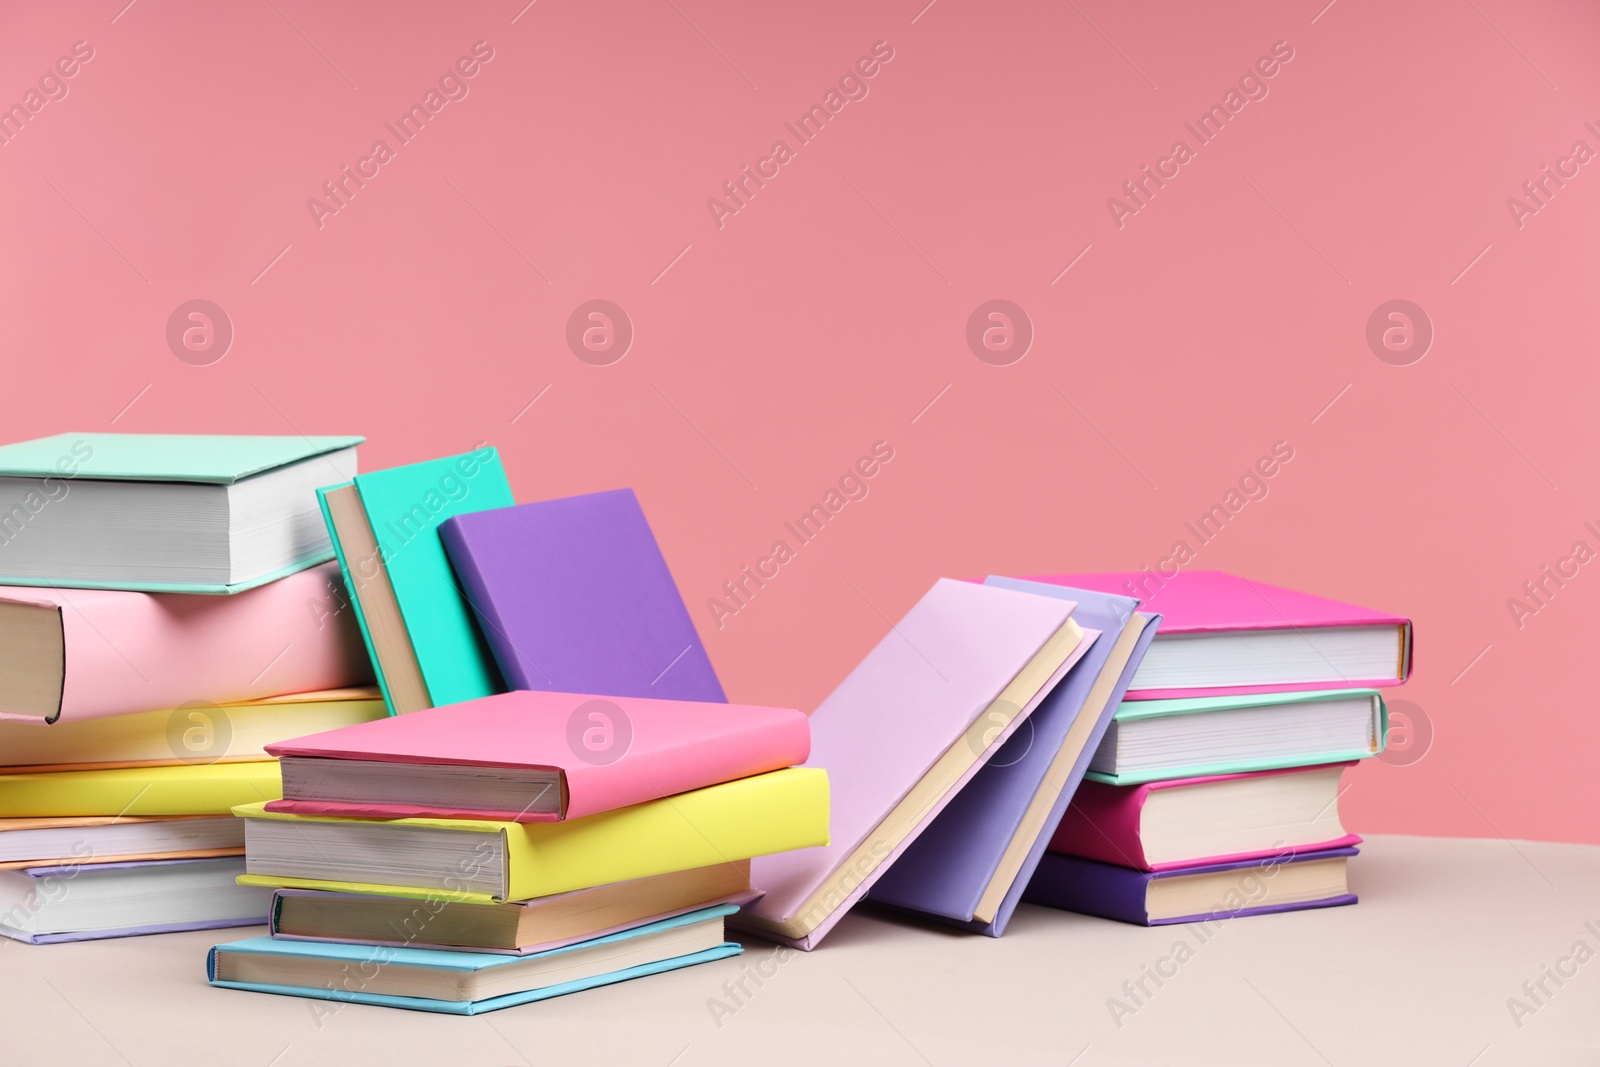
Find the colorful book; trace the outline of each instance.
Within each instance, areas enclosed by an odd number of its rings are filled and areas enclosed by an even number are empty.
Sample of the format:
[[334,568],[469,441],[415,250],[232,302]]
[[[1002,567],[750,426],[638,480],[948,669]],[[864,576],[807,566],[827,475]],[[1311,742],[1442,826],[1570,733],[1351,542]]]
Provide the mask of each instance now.
[[244,849],[243,823],[231,815],[219,816],[149,817],[117,817],[109,816],[0,819],[0,870],[61,864],[94,864],[156,859],[193,858],[242,854]]
[[1284,853],[1257,859],[1147,872],[1051,852],[1041,862],[1024,896],[1024,901],[1145,926],[1193,923],[1202,925],[1234,917],[1339,906],[1358,902],[1348,888],[1346,861],[1359,850],[1347,847],[1312,852]]
[[941,578],[811,715],[812,765],[827,768],[834,790],[833,840],[829,847],[760,858],[753,865],[753,884],[767,894],[734,920],[741,928],[809,950],[814,947],[1005,742],[1060,679],[1089,650],[1088,634],[1072,620],[1072,601]]
[[261,585],[331,558],[331,546],[317,512],[315,487],[352,477],[356,469],[355,449],[363,437],[331,437],[67,433],[0,447],[0,584],[192,593],[232,593]]
[[267,811],[264,803],[234,809],[246,822],[247,871],[242,884],[426,898],[443,890],[465,902],[504,903],[783,851],[823,845],[828,841],[828,774],[820,769],[792,767],[560,823],[415,819],[384,820],[300,815]]
[[459,902],[443,892],[425,901],[409,898],[287,889],[277,890],[270,915],[270,935],[278,939],[526,955],[611,934],[724,903],[743,904],[758,895],[750,889],[748,860],[663,874],[524,901],[495,904]]
[[36,944],[78,941],[264,924],[271,893],[235,884],[245,862],[239,857],[224,858],[163,860],[87,865],[71,864],[0,871],[0,936]]
[[355,615],[377,671],[377,680],[392,711],[401,713],[488,696],[505,688],[439,541],[439,524],[451,516],[511,505],[513,497],[495,448],[483,447],[468,453],[360,475],[351,482],[318,490],[318,499],[351,595]]
[[241,804],[278,799],[281,793],[278,764],[270,761],[79,771],[59,771],[0,775],[0,818],[29,818],[76,816],[140,816],[223,815]]
[[1148,572],[1060,575],[1033,580],[1137,597],[1146,610],[1162,614],[1162,627],[1129,687],[1128,698],[1136,700],[1353,687],[1369,688],[1401,684],[1412,669],[1412,625],[1409,619],[1214,571],[1179,571],[1171,577]]
[[187,703],[233,703],[300,691],[323,690],[366,684],[373,677],[356,629],[338,607],[344,600],[335,565],[328,563],[231,597],[93,589],[0,587],[0,676],[7,680],[0,698],[0,718],[36,725],[176,708]]
[[727,699],[633,490],[622,489],[457,516],[442,524],[439,534],[509,688],[716,702]]
[[1357,845],[1361,839],[1345,830],[1338,813],[1340,772],[1351,763],[1329,765],[1229,775],[1172,779],[1124,787],[1092,781],[1081,784],[1050,842],[1050,850],[1147,871],[1261,858],[1288,848],[1303,852]]
[[463,1015],[473,1015],[733,956],[743,951],[738,943],[724,941],[723,919],[737,909],[726,906],[706,909],[599,938],[524,956],[357,945],[323,944],[256,938],[213,947],[207,958],[207,978],[216,987]]
[[1164,779],[1202,777],[1363,759],[1384,751],[1388,729],[1387,709],[1379,691],[1371,689],[1340,689],[1231,696],[1122,702],[1091,761],[1087,778],[1116,785],[1132,785]]
[[7,773],[189,765],[198,763],[262,761],[268,759],[264,746],[274,741],[387,717],[387,710],[377,687],[367,686],[293,694],[223,705],[195,702],[177,708],[57,722],[45,730],[28,722],[0,721],[0,767]]
[[870,901],[994,936],[1001,936],[1100,740],[1142,655],[1156,633],[1159,617],[1137,613],[1136,599],[991,576],[985,584],[1077,602],[1073,618],[1091,635],[1100,634],[1082,658],[1009,739],[879,879],[868,895]]
[[268,745],[268,752],[280,760],[284,799],[268,804],[268,811],[387,818],[425,817],[536,822],[578,818],[802,763],[810,749],[808,718],[798,710],[719,703],[516,691]]

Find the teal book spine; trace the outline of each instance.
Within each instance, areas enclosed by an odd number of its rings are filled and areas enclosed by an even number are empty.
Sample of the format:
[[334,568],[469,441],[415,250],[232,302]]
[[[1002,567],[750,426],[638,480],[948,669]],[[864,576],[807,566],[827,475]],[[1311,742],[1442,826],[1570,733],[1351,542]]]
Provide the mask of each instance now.
[[499,672],[441,542],[437,526],[455,515],[513,506],[514,498],[495,448],[486,447],[464,454],[358,475],[354,479],[433,706],[463,702],[505,691]]

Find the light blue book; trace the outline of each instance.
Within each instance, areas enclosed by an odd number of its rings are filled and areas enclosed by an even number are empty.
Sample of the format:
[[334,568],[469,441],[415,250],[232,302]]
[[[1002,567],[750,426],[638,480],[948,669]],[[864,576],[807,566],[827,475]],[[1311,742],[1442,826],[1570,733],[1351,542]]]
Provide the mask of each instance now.
[[1115,785],[1134,785],[1159,780],[1234,774],[1273,769],[1345,762],[1374,756],[1385,749],[1388,727],[1387,707],[1377,689],[1353,688],[1194,698],[1122,701],[1091,762],[1086,778]]
[[738,955],[743,946],[724,940],[723,918],[739,909],[724,904],[602,937],[525,956],[443,950],[288,941],[259,937],[213,947],[207,957],[208,980],[214,986],[283,995],[464,1015],[472,1015]]

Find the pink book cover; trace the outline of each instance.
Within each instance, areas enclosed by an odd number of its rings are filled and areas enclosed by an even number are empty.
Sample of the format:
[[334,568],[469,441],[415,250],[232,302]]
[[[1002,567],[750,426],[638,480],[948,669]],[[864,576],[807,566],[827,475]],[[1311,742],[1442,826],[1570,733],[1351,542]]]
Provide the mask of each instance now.
[[[1160,781],[1133,786],[1119,786],[1087,780],[1080,785],[1047,848],[1051,851],[1144,871],[1161,871],[1254,859],[1282,853],[1281,845],[1254,851],[1151,864],[1144,854],[1140,831],[1143,806],[1152,791],[1219,781],[1275,776],[1303,772],[1312,768],[1298,767],[1237,774],[1204,776]],[[1324,841],[1295,844],[1297,853],[1359,844],[1362,839],[1353,833]],[[1354,760],[1336,766],[1354,766]]]
[[[1399,678],[1349,679],[1338,682],[1337,687],[1378,687],[1399,685],[1409,677],[1413,663],[1413,636],[1411,619],[1275,586],[1219,571],[1180,571],[1171,577],[1148,571],[1040,576],[1025,579],[1136,597],[1144,610],[1160,613],[1163,618],[1156,640],[1168,635],[1266,630],[1391,625],[1403,630],[1403,651]],[[1171,689],[1132,689],[1127,692],[1126,699],[1142,700],[1318,690],[1332,687],[1327,681],[1270,685]]]
[[166,709],[200,701],[218,704],[368,684],[374,677],[353,612],[348,609],[337,564],[330,562],[231,596],[108,590],[0,586],[0,599],[58,610],[66,658],[59,713],[49,720],[0,706],[0,719],[40,724]]
[[453,818],[498,821],[541,822],[577,818],[803,763],[811,751],[807,716],[798,710],[733,704],[531,691],[515,691],[351,726],[265,746],[270,755],[423,764],[444,764],[510,768],[542,768],[561,772],[566,783],[562,813],[447,808],[429,805],[369,804],[288,798],[271,802],[267,810],[300,814],[390,818]]
[[[810,716],[814,747],[808,763],[828,770],[832,795],[830,845],[753,858],[751,882],[766,895],[744,912],[769,921],[788,921],[820,886],[827,881],[954,743],[958,745],[976,719],[1073,613],[1076,603],[992,586],[941,578]],[[951,791],[936,799],[900,844],[852,880],[853,888],[840,900],[827,899],[828,912],[806,937],[790,939],[758,926],[742,927],[764,937],[812,950],[985,762],[979,758]],[[1088,648],[1088,634],[1053,677],[991,742],[985,753],[996,751]]]

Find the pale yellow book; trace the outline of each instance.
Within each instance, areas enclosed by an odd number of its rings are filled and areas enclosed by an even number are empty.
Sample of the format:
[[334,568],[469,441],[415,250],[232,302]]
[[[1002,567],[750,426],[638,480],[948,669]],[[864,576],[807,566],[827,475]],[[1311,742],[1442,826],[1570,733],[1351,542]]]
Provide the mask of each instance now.
[[387,710],[376,686],[293,694],[224,705],[199,702],[173,709],[78,720],[64,720],[50,725],[0,720],[0,768],[5,773],[168,766],[267,760],[264,745],[385,717]]
[[0,775],[0,818],[26,818],[60,816],[108,816],[223,815],[239,804],[278,799],[282,792],[277,760],[188,766],[64,771]]
[[238,879],[244,885],[327,890],[484,903],[526,899],[818,845],[829,841],[829,784],[824,769],[790,767],[564,822],[509,822],[414,818],[388,820],[296,815],[266,811],[263,802],[234,809],[246,822],[247,873]]

